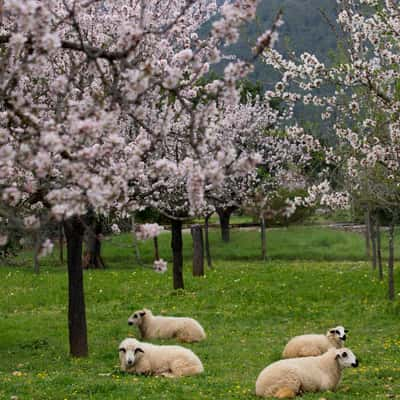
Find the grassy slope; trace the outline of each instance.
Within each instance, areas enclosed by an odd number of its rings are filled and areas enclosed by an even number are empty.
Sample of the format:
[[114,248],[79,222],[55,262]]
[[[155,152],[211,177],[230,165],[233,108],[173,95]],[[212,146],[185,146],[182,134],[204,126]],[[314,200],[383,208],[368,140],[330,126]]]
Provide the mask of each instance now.
[[[67,282],[64,268],[58,265],[55,258],[45,259],[41,276],[35,276],[25,267],[4,267],[0,269],[0,367],[0,398],[8,399],[15,394],[20,399],[233,399],[254,399],[254,383],[261,369],[278,358],[285,343],[291,336],[305,332],[323,332],[328,327],[339,323],[349,327],[349,345],[361,359],[361,368],[346,371],[339,392],[322,395],[328,399],[373,399],[400,398],[399,321],[399,303],[390,306],[385,300],[386,286],[374,278],[367,264],[361,261],[364,252],[360,236],[324,230],[294,228],[286,230],[274,230],[269,233],[269,247],[272,261],[266,264],[253,260],[258,254],[258,236],[252,232],[236,232],[230,245],[223,245],[218,242],[216,233],[212,235],[216,268],[204,278],[192,278],[189,272],[190,239],[185,236],[186,291],[172,292],[171,275],[157,275],[150,270],[135,267],[127,236],[121,236],[105,243],[105,259],[112,268],[105,271],[85,271],[85,282],[90,351],[90,358],[75,360],[68,357],[68,342],[66,326]],[[125,322],[131,311],[144,305],[164,314],[193,315],[202,323],[209,336],[204,343],[189,345],[203,360],[206,372],[201,376],[176,380],[124,375],[118,371],[117,350],[119,341],[134,332]],[[160,237],[161,254],[169,260],[168,234]],[[150,262],[151,248],[149,243],[141,246],[144,258]],[[307,394],[304,399],[320,399],[322,394]]]

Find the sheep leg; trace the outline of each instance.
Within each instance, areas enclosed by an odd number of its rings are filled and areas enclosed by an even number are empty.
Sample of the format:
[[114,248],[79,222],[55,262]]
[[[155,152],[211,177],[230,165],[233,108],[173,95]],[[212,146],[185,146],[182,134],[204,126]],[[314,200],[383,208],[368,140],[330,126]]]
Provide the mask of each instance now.
[[296,394],[294,390],[288,387],[282,387],[276,392],[275,397],[278,398],[282,399],[285,398],[295,398],[296,396]]
[[179,341],[189,343],[194,341],[190,334],[188,334],[186,330],[182,329],[183,330],[178,330],[176,333],[176,337]]
[[141,358],[137,364],[135,365],[134,369],[137,374],[150,375],[152,374],[151,365],[149,361],[147,359]]
[[179,376],[172,374],[174,373],[168,372],[163,372],[165,373],[161,373],[160,376],[168,378],[176,378]]
[[289,372],[286,376],[287,377],[280,382],[277,382],[275,388],[274,393],[274,397],[279,398],[295,398],[297,394],[299,394],[301,390],[302,385],[300,380],[297,375]]

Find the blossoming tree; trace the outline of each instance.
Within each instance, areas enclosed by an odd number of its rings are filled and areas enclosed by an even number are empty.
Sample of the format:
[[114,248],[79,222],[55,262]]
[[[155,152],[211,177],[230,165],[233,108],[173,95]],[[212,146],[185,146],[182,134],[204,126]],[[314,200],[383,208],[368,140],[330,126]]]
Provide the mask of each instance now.
[[[1,15],[0,50],[0,164],[1,216],[36,217],[39,210],[51,219],[63,221],[68,253],[69,301],[68,313],[70,348],[72,356],[83,356],[88,354],[82,273],[82,244],[86,215],[89,209],[105,215],[112,209],[120,212],[131,211],[140,205],[138,193],[154,174],[163,176],[163,164],[171,172],[171,162],[157,149],[160,143],[167,143],[172,124],[181,124],[174,143],[179,143],[179,138],[189,143],[191,151],[184,160],[176,161],[173,173],[180,177],[178,171],[184,171],[189,202],[194,209],[202,195],[206,178],[214,173],[205,157],[205,144],[214,140],[207,127],[212,123],[218,124],[215,114],[216,102],[203,103],[191,101],[198,79],[207,72],[210,64],[219,60],[221,43],[233,43],[238,38],[240,25],[254,17],[258,1],[243,0],[223,5],[207,39],[200,39],[195,31],[217,11],[216,3],[204,0],[169,1],[47,0],[5,0]],[[207,89],[213,97],[232,103],[237,101],[236,81],[251,69],[248,63],[238,61],[227,66],[224,78]],[[255,55],[260,54],[263,48],[271,44],[275,37],[273,29],[260,38],[255,47]],[[219,165],[229,162],[227,156],[215,162],[216,172],[223,173],[225,169]],[[156,151],[159,158],[148,171],[146,162]],[[8,240],[3,232],[0,242]],[[226,154],[232,154],[227,143]]]
[[[298,60],[287,59],[273,50],[264,53],[266,62],[282,73],[280,82],[276,85],[282,93],[292,92],[296,84],[304,104],[311,104],[322,108],[321,118],[329,122],[337,142],[337,147],[326,154],[340,174],[341,180],[335,182],[336,190],[332,191],[327,181],[310,188],[309,202],[319,199],[325,204],[333,206],[342,206],[349,202],[350,196],[368,204],[375,209],[382,209],[392,215],[389,232],[389,299],[394,300],[393,245],[394,224],[398,218],[400,133],[399,115],[400,111],[399,91],[400,73],[398,67],[400,59],[400,16],[397,2],[389,0],[383,2],[375,0],[338,0],[339,8],[337,19],[343,35],[343,43],[347,51],[345,60],[332,67],[328,67],[311,54],[303,53]],[[317,89],[326,85],[331,91],[324,95]]]

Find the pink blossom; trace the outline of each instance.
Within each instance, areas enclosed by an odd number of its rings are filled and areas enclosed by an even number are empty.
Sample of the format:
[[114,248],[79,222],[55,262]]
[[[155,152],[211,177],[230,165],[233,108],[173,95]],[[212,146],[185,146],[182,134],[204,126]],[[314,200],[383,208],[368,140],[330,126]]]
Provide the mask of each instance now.
[[165,273],[167,270],[167,262],[162,259],[158,259],[160,260],[155,260],[153,266],[154,271],[158,273]]
[[147,223],[145,224],[139,225],[138,229],[136,233],[136,236],[138,240],[145,240],[153,238],[158,236],[164,229],[164,228],[156,223],[150,224],[151,223]]
[[7,244],[8,240],[8,236],[3,234],[0,234],[0,246],[5,246]]
[[50,239],[46,239],[42,244],[40,249],[39,254],[40,257],[44,257],[52,253],[54,246],[54,245]]
[[121,232],[121,231],[118,225],[114,223],[114,224],[111,225],[111,229],[114,234],[120,234]]
[[40,224],[40,222],[38,218],[36,216],[32,215],[24,218],[24,224],[26,228],[31,229],[35,229],[39,228]]

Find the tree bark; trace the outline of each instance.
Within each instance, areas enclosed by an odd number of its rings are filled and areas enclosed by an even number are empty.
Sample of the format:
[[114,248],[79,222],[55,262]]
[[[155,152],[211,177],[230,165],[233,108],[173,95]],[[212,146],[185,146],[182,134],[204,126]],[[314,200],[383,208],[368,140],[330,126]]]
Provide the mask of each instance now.
[[225,208],[217,208],[216,210],[218,214],[220,222],[222,240],[225,242],[229,242],[230,240],[230,228],[229,224],[231,215],[236,208],[237,207],[229,207]]
[[67,258],[69,291],[68,320],[69,332],[70,354],[75,357],[84,357],[88,355],[87,330],[85,308],[83,280],[82,257],[82,251],[84,231],[84,226],[78,217],[73,217],[64,221],[64,229],[67,245]]
[[380,226],[379,217],[377,217],[376,222],[376,229],[375,227],[376,235],[377,255],[378,269],[379,275],[379,279],[382,280],[383,280],[383,268],[382,263],[381,244],[381,233]]
[[210,251],[209,236],[209,219],[211,215],[207,215],[205,218],[205,250],[207,262],[207,264],[209,268],[213,268],[212,265],[212,260]]
[[376,241],[375,222],[374,224],[375,219],[370,213],[370,233],[371,237],[370,238],[372,246],[372,269],[375,270],[376,270],[377,264],[377,250]]
[[136,261],[139,265],[142,265],[139,248],[136,232],[135,216],[133,215],[131,218],[131,226],[133,238],[133,245],[135,253]]
[[156,261],[160,260],[159,253],[158,239],[156,235],[153,239],[154,245],[154,253],[155,259]]
[[261,234],[261,242],[262,256],[262,260],[265,261],[266,261],[266,250],[267,252],[266,243],[266,231],[265,220],[264,216],[261,216],[260,222]]
[[41,240],[40,233],[38,230],[35,235],[34,257],[34,270],[35,274],[39,274],[40,273],[39,254],[41,246]]
[[171,239],[171,246],[173,254],[173,283],[174,289],[184,289],[183,272],[183,254],[182,231],[182,221],[178,220],[171,220],[171,228],[172,232]]
[[394,222],[391,222],[390,226],[389,227],[389,249],[388,270],[388,296],[389,300],[393,301],[395,298],[395,292],[394,271]]
[[371,235],[370,224],[370,214],[369,207],[368,207],[365,213],[365,237],[366,251],[366,255],[367,259],[370,259],[371,255],[371,248],[370,239]]
[[64,262],[64,236],[62,223],[60,223],[59,226],[59,253],[60,263],[63,264]]
[[192,225],[191,229],[191,233],[193,241],[193,276],[204,276],[204,249],[202,229],[200,225]]
[[91,226],[87,229],[86,248],[83,267],[87,269],[105,269],[105,265],[101,255],[101,245],[102,225],[100,221],[94,221]]

